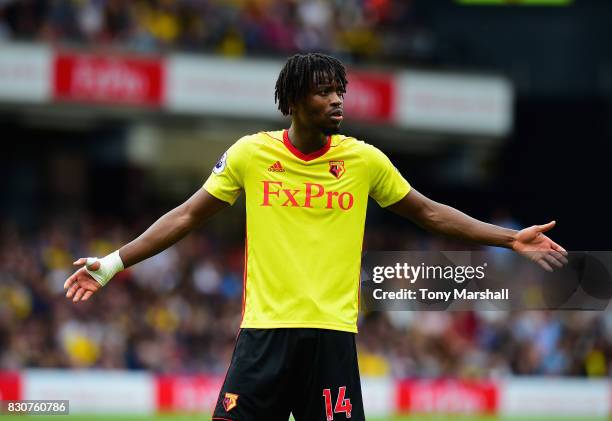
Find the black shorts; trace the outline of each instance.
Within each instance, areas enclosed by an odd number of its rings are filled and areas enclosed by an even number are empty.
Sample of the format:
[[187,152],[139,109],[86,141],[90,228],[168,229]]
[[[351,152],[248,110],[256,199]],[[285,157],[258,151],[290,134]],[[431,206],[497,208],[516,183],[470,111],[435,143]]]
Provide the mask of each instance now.
[[312,328],[280,328],[276,329],[240,329],[230,365],[211,420],[232,421],[287,421],[291,412],[297,421],[365,420],[363,407],[354,333]]

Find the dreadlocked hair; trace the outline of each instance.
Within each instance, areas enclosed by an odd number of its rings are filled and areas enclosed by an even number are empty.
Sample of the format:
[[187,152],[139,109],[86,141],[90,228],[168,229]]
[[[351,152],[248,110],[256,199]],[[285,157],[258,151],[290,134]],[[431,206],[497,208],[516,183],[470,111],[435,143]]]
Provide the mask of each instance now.
[[320,53],[310,53],[306,54],[296,54],[289,58],[282,69],[278,77],[275,87],[275,103],[278,102],[278,108],[284,116],[290,114],[290,104],[294,104],[306,96],[312,87],[322,83],[335,81],[343,92],[346,91],[346,87],[348,83],[346,79],[346,72],[343,64],[336,58]]

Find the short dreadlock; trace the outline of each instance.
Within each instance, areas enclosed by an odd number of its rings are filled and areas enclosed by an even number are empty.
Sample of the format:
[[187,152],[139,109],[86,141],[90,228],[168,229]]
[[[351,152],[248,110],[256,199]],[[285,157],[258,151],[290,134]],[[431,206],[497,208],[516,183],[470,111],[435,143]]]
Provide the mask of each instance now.
[[312,86],[315,86],[326,81],[334,81],[339,85],[340,89],[344,92],[348,83],[346,79],[346,72],[343,64],[337,59],[327,55],[319,53],[310,53],[306,54],[297,54],[289,58],[280,73],[275,86],[275,103],[278,102],[278,108],[284,116],[290,114],[290,104],[294,104],[299,101],[307,95]]

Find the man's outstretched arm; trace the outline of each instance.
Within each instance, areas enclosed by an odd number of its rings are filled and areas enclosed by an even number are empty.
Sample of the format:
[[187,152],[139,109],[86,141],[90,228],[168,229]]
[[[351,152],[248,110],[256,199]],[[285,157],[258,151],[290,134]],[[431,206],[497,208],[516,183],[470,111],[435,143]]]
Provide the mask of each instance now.
[[555,220],[544,225],[535,225],[519,231],[501,227],[483,222],[469,216],[449,206],[433,201],[413,189],[398,202],[388,207],[392,212],[407,218],[428,231],[479,244],[509,248],[536,262],[546,270],[552,271],[552,266],[560,267],[567,262],[565,249],[543,234],[554,227]]
[[216,198],[202,188],[195,193],[185,202],[162,216],[137,238],[120,248],[119,253],[126,268],[150,257],[166,249],[184,237],[194,229],[199,227],[209,218],[229,204]]
[[[121,269],[129,267],[162,251],[174,244],[200,225],[213,215],[229,204],[214,197],[202,188],[194,194],[185,202],[167,213],[160,218],[138,237],[122,247],[116,252],[108,256],[111,266],[117,261]],[[74,302],[87,299],[103,285],[86,270],[95,271],[104,270],[104,258],[81,268],[67,279],[63,287],[68,290],[65,297],[72,298]],[[74,264],[79,266],[87,264],[87,258],[80,258]]]

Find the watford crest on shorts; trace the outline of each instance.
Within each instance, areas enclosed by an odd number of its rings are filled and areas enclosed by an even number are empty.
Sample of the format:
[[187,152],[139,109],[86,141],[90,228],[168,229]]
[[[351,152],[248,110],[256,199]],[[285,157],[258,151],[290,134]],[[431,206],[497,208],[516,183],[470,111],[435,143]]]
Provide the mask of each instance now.
[[344,174],[346,170],[345,171],[344,161],[329,161],[329,172],[333,175],[338,179],[340,179],[343,174]]
[[225,393],[225,396],[223,401],[223,405],[226,412],[230,411],[237,406],[237,402],[239,395],[231,393]]

